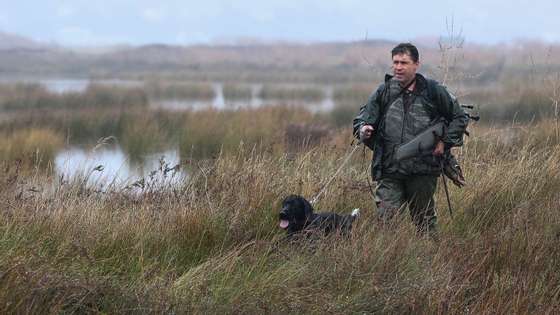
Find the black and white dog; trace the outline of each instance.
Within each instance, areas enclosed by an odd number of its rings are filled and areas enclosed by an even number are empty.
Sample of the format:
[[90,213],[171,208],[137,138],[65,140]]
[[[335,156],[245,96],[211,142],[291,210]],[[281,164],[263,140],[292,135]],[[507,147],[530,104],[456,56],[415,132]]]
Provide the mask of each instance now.
[[279,217],[279,227],[287,231],[288,237],[301,232],[309,233],[322,232],[326,236],[332,232],[337,231],[344,235],[349,235],[354,221],[359,215],[359,209],[354,209],[350,215],[341,215],[331,212],[315,213],[311,204],[303,197],[296,195],[291,195],[282,200],[282,208]]

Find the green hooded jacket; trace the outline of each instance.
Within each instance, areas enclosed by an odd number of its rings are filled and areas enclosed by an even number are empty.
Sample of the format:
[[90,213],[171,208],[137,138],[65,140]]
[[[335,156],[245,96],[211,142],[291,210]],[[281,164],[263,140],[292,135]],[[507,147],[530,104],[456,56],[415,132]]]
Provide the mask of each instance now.
[[374,136],[364,143],[374,151],[372,163],[372,175],[375,180],[387,175],[438,175],[440,171],[439,158],[430,155],[420,156],[405,161],[397,162],[393,159],[394,150],[401,144],[406,143],[437,121],[444,119],[447,125],[447,132],[442,140],[446,149],[463,144],[463,134],[465,133],[469,118],[457,101],[455,97],[450,94],[444,86],[433,80],[428,79],[417,73],[415,88],[411,95],[412,99],[409,106],[404,106],[403,90],[398,81],[394,80],[392,76],[386,74],[385,81],[369,98],[366,104],[362,106],[358,115],[353,122],[354,135],[359,138],[359,130],[365,123],[374,126]]

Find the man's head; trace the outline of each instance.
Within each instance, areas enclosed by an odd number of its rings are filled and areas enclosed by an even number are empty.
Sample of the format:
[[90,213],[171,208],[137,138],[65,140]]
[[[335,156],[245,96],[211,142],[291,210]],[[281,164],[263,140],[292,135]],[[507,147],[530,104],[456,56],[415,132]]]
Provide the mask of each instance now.
[[413,45],[409,43],[401,43],[394,48],[391,52],[392,56],[392,66],[394,77],[397,80],[403,85],[405,85],[412,81],[415,78],[416,72],[420,65],[419,60],[419,54],[417,48]]

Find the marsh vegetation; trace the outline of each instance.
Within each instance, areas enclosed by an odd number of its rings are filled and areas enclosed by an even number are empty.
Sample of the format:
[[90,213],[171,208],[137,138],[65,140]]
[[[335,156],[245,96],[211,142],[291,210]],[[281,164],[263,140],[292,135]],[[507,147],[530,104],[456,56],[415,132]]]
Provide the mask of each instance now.
[[[316,209],[346,213],[359,206],[363,213],[350,239],[335,236],[312,243],[291,244],[281,241],[284,233],[278,227],[278,205],[285,195],[296,193],[310,198],[320,191],[351,149],[350,121],[379,81],[363,82],[362,77],[350,82],[310,82],[294,89],[290,75],[275,83],[263,79],[261,94],[255,92],[255,81],[223,82],[222,92],[225,102],[269,95],[277,103],[231,109],[211,106],[216,90],[209,80],[159,79],[132,86],[93,84],[80,91],[54,92],[39,84],[0,84],[0,293],[0,313],[476,313],[557,313],[560,307],[560,250],[557,245],[560,238],[560,131],[557,116],[558,83],[537,64],[532,80],[519,78],[495,85],[475,84],[468,78],[452,87],[464,103],[474,103],[483,120],[472,125],[464,147],[456,151],[469,183],[464,189],[450,188],[455,217],[449,218],[442,189],[437,194],[440,242],[418,235],[405,214],[389,226],[378,225],[368,183],[370,151],[359,149],[319,201]],[[103,149],[123,152],[121,160],[142,168],[128,182],[113,185],[91,179],[112,169],[102,161],[94,161],[71,177],[57,171],[57,157],[71,152],[104,152]],[[150,107],[153,99],[170,97],[199,98],[210,106],[171,112]],[[315,111],[305,106],[326,97],[325,86],[332,91],[333,110]],[[493,78],[500,78],[512,72],[513,66],[505,65]],[[338,76],[357,78],[340,66]],[[294,105],[284,100],[298,98],[304,105]],[[321,77],[324,72],[305,73],[310,77]],[[527,69],[519,60],[515,69]],[[289,70],[278,70],[275,77]]]
[[[207,160],[195,161],[188,180],[178,185],[158,186],[149,179],[132,187],[142,193],[133,193],[129,187],[100,191],[79,177],[69,182],[61,181],[52,173],[26,173],[13,161],[5,161],[1,184],[3,210],[2,217],[2,300],[19,302],[4,304],[4,311],[104,312],[265,312],[269,311],[302,312],[465,312],[553,312],[559,305],[557,272],[560,253],[557,247],[560,222],[557,191],[560,186],[560,148],[551,121],[543,121],[529,129],[476,127],[461,155],[469,184],[464,190],[451,189],[455,215],[452,221],[445,212],[443,194],[439,194],[441,237],[439,244],[418,236],[405,216],[389,229],[377,226],[366,182],[367,162],[358,154],[317,204],[318,208],[346,212],[357,206],[365,211],[351,239],[329,238],[318,243],[293,245],[278,242],[284,234],[277,227],[277,212],[280,198],[292,192],[312,197],[335,170],[348,150],[348,133],[340,130],[321,143],[292,154],[244,144]],[[166,167],[155,171],[169,172]],[[502,136],[511,133],[509,140]]]

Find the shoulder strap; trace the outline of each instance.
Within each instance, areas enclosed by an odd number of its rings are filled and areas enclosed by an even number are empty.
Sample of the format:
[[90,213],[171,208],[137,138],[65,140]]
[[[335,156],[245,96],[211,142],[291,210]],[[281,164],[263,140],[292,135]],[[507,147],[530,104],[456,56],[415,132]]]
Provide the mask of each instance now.
[[447,116],[441,112],[441,105],[438,96],[437,86],[440,85],[438,81],[432,79],[426,78],[426,83],[427,95],[428,101],[434,105],[436,112],[434,112],[434,108],[432,108],[424,104],[424,109],[428,112],[432,119],[436,118],[436,115],[443,117]]
[[376,100],[379,105],[380,105],[380,118],[384,117],[386,113],[389,103],[389,84],[385,81],[382,92],[379,94]]
[[439,105],[434,103],[437,103],[438,102],[437,97],[437,85],[440,83],[435,80],[431,79],[426,79],[427,83],[427,90],[428,98],[432,103],[433,101],[434,105]]

